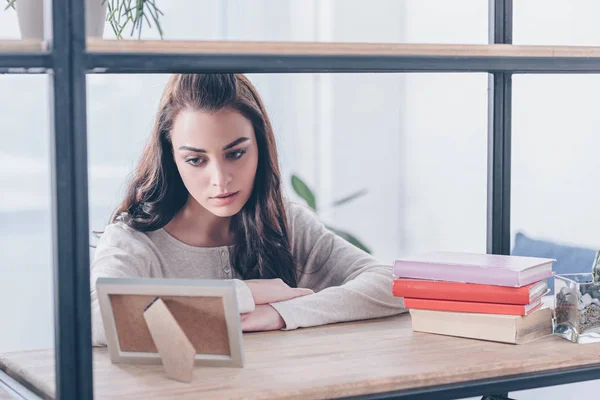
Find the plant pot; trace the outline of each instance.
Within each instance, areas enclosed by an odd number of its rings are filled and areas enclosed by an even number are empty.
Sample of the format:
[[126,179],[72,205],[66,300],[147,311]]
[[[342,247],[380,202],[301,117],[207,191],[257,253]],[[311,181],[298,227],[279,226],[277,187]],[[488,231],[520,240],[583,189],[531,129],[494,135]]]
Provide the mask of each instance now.
[[[22,39],[43,40],[44,36],[44,0],[16,0],[15,5]],[[85,0],[86,37],[93,37],[102,38],[106,19],[107,3],[102,0]]]
[[570,274],[558,275],[554,276],[555,288],[555,314],[553,328],[554,333],[576,343],[600,343],[600,285],[593,282],[592,273],[583,273],[581,274]]

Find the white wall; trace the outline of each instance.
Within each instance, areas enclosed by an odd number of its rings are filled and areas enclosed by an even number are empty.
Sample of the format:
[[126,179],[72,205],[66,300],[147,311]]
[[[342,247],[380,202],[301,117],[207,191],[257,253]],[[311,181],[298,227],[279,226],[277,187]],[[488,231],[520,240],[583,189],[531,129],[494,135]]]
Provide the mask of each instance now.
[[[404,212],[407,220],[402,226],[405,232],[403,251],[408,253],[432,250],[486,251],[486,241],[487,89],[487,74],[461,73],[457,74],[407,74],[402,137],[404,145],[401,156],[403,160],[403,182]],[[487,2],[476,0],[452,2],[424,1],[406,1],[406,42],[419,43],[487,43],[488,32],[487,15]]]
[[[513,181],[512,217],[513,230],[520,229],[537,236],[600,249],[600,236],[596,227],[600,222],[600,215],[595,212],[600,190],[594,183],[600,180],[596,149],[600,147],[600,116],[597,110],[600,76],[588,75],[521,75],[513,78]],[[570,2],[537,0],[519,3],[514,12],[514,44],[600,45],[600,26],[597,18],[600,14],[600,3],[593,0],[582,0]]]
[[[405,132],[402,136],[405,143],[404,192],[408,222],[403,228],[407,231],[404,250],[411,252],[430,249],[485,250],[485,194],[487,74],[410,74],[406,78]],[[596,167],[595,150],[600,144],[600,137],[596,133],[600,124],[596,107],[600,78],[595,75],[518,75],[513,78],[512,179],[511,229],[513,234],[522,231],[536,237],[595,248],[600,247],[600,238],[596,231],[600,216],[593,212],[599,193],[593,182],[598,181],[600,170]],[[514,44],[600,45],[600,28],[596,20],[600,12],[600,3],[592,0],[582,0],[571,2],[535,0],[514,3]],[[487,2],[477,0],[450,2],[428,1],[406,1],[406,42],[435,43],[487,43]]]

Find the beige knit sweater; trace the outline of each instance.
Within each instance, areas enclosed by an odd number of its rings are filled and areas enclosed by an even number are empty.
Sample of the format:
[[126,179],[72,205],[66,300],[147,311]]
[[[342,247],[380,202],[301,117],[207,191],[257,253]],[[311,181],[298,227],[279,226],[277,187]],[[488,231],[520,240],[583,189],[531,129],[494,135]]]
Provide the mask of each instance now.
[[[307,207],[293,202],[286,202],[292,252],[297,261],[300,272],[297,286],[312,289],[314,294],[270,304],[279,312],[286,324],[285,330],[346,321],[372,318],[391,315],[404,312],[403,300],[392,296],[392,277],[391,266],[379,263],[372,257],[326,229],[315,213]],[[236,284],[239,310],[243,313],[253,311],[255,306],[250,290],[237,274],[230,264],[231,246],[205,248],[190,246],[176,239],[163,229],[145,233],[137,231],[121,223],[116,223],[108,226],[98,242],[91,268],[92,336],[94,345],[105,345],[105,337],[95,287],[97,277],[142,277],[177,278],[233,279]]]

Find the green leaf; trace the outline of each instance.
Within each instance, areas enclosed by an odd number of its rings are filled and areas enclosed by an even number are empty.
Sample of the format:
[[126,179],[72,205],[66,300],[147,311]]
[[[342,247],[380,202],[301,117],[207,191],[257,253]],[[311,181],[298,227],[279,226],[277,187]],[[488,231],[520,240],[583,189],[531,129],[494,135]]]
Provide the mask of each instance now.
[[369,254],[371,254],[371,250],[366,246],[358,239],[353,235],[347,232],[326,225],[327,228],[335,233],[339,236],[353,245],[364,251]]
[[333,202],[332,206],[335,207],[344,204],[364,195],[368,192],[366,188],[365,188],[358,191],[343,198]]
[[132,37],[137,30],[138,38],[141,38],[144,19],[149,28],[153,29],[153,22],[160,35],[162,40],[165,36],[159,20],[159,15],[165,15],[156,5],[154,0],[110,0],[110,3],[106,0],[102,0],[104,5],[106,3],[108,7],[107,20],[111,25],[115,34],[118,39],[123,39],[123,32],[131,23],[131,30],[129,34]]
[[316,211],[317,209],[316,204],[316,200],[315,196],[308,186],[296,175],[292,175],[291,180],[292,186],[294,190],[302,199],[306,201],[307,205]]
[[16,0],[7,0],[7,4],[8,3],[6,7],[5,6],[5,10],[9,9],[10,8],[16,9],[14,5]]

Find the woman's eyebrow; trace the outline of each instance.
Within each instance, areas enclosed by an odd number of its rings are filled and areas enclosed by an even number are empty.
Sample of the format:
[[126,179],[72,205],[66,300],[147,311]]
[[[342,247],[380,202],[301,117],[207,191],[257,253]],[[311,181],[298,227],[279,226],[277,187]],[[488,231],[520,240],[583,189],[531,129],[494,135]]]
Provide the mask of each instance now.
[[239,144],[250,140],[250,138],[246,137],[240,137],[229,144],[223,147],[223,149],[224,151],[232,148]]
[[206,150],[202,149],[198,149],[193,147],[184,145],[184,146],[179,147],[179,150],[187,150],[195,152],[204,153],[206,153]]
[[[250,140],[250,138],[246,137],[240,137],[227,145],[223,147],[223,151],[230,149],[238,145],[239,144]],[[179,147],[179,150],[185,150],[202,153],[206,153],[206,150],[202,149],[195,148],[190,146],[185,145]]]

